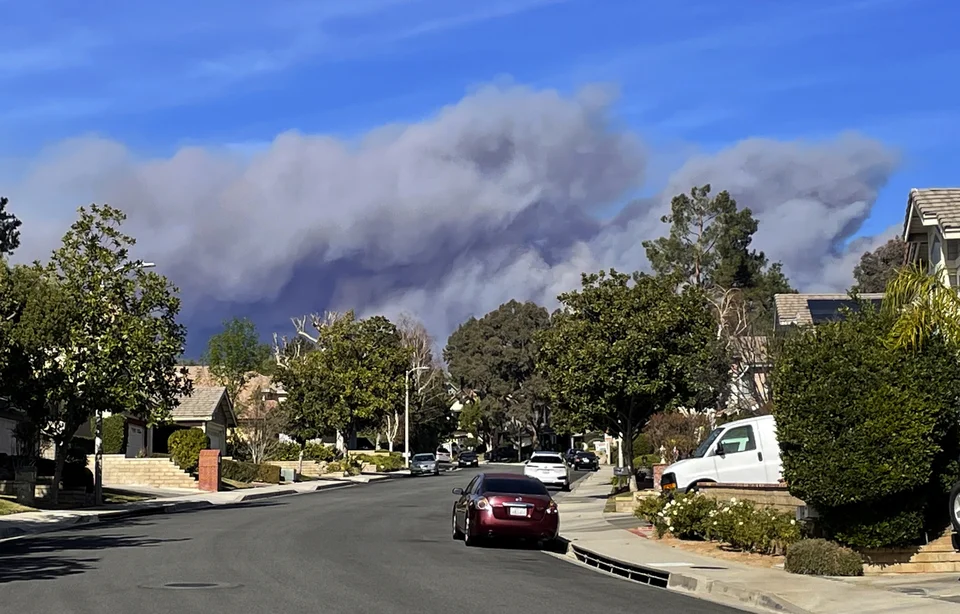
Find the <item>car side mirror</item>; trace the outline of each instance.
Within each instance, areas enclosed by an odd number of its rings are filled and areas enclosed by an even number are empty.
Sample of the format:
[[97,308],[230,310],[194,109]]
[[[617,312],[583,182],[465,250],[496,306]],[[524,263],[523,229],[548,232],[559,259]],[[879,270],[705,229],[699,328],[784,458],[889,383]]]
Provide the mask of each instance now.
[[725,451],[722,442],[718,442],[715,451],[716,455],[721,456],[725,456]]
[[453,490],[452,488],[452,493],[456,495],[462,495],[464,494],[464,490],[461,488],[454,488]]
[[524,460],[523,463],[525,465],[529,463],[531,461],[527,460]]

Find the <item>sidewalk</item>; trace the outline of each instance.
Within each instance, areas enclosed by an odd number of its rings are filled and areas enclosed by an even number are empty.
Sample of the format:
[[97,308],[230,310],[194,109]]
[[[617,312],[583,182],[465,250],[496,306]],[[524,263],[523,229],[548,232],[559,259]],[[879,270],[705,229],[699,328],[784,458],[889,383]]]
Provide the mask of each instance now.
[[756,568],[686,552],[640,537],[607,522],[603,510],[610,487],[612,468],[601,465],[601,470],[583,479],[572,492],[559,501],[561,516],[561,536],[570,542],[570,550],[580,560],[595,559],[596,555],[613,561],[601,562],[601,569],[613,562],[647,579],[653,578],[652,584],[729,604],[737,603],[744,606],[794,614],[888,614],[908,612],[912,614],[952,614],[959,611],[955,603],[893,592],[831,579],[796,575],[775,569]]
[[342,477],[287,484],[273,485],[213,493],[198,491],[176,496],[170,496],[139,502],[107,506],[98,509],[64,510],[30,512],[0,516],[0,541],[36,534],[67,529],[74,526],[118,520],[132,517],[168,513],[173,513],[201,508],[244,503],[275,497],[300,494],[344,487],[388,479],[389,475],[367,474],[346,478]]

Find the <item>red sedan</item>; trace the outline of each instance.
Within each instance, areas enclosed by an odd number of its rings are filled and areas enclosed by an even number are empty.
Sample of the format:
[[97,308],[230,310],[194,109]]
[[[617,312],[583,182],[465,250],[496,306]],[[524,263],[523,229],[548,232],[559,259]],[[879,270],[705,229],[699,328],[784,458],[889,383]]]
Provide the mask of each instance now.
[[468,546],[476,545],[485,539],[498,537],[535,540],[546,543],[557,538],[559,527],[559,514],[557,506],[544,485],[538,480],[515,474],[480,474],[475,476],[466,488],[454,488],[453,493],[461,496],[453,507],[452,530],[454,539],[463,539]]

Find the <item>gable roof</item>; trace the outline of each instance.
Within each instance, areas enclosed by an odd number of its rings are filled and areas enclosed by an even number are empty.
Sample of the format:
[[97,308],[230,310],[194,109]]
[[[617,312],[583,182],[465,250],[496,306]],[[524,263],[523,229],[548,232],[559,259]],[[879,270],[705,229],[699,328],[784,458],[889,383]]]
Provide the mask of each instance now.
[[180,404],[171,411],[170,418],[175,421],[208,421],[213,419],[218,408],[222,406],[226,414],[227,426],[236,426],[236,418],[225,387],[221,386],[207,386],[195,384],[191,395],[180,397]]
[[914,212],[922,220],[934,220],[942,229],[960,229],[960,188],[939,188],[919,189],[915,188],[910,190],[904,222],[904,238],[909,231],[912,216]]
[[[833,293],[831,294],[776,294],[774,298],[775,302],[776,324],[780,326],[786,326],[794,324],[803,325],[810,325],[814,324],[813,316],[810,309],[810,301],[851,301],[851,296],[846,293]],[[857,296],[861,299],[872,301],[882,300],[884,293],[862,293]]]

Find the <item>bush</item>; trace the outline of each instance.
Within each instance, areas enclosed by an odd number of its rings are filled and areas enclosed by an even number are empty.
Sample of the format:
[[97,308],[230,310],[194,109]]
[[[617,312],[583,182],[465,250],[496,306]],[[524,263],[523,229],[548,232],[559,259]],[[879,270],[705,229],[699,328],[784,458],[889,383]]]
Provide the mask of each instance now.
[[201,429],[195,428],[177,430],[169,436],[167,444],[171,458],[181,469],[190,473],[195,473],[199,464],[199,458],[201,450],[208,449],[210,443],[209,438]]
[[[127,438],[126,418],[122,415],[113,415],[103,418],[103,433],[102,448],[104,454],[122,454],[126,452]],[[91,421],[91,430],[95,435],[95,419]]]
[[796,542],[787,549],[784,567],[787,572],[798,574],[830,576],[863,576],[863,563],[859,554],[847,548],[842,547],[835,543],[820,539],[809,539]]
[[279,484],[281,475],[281,469],[279,466],[266,464],[257,464],[227,460],[221,460],[221,478],[246,483],[256,482],[274,484]]
[[771,508],[759,507],[750,502],[733,500],[721,503],[698,493],[676,494],[672,499],[667,496],[646,498],[640,501],[636,511],[637,516],[651,522],[659,539],[668,532],[679,539],[706,539],[727,544],[739,550],[764,554],[783,553],[791,545],[801,538],[800,527],[790,515]]
[[659,452],[661,445],[666,450],[669,458],[674,448],[678,451],[680,458],[687,458],[710,433],[712,429],[710,418],[704,414],[695,413],[690,415],[685,415],[678,412],[663,412],[652,416],[642,431],[652,449],[650,453],[657,454],[659,462]]
[[300,445],[294,442],[279,442],[273,449],[270,455],[271,460],[286,461],[290,461],[299,460],[301,448]]
[[307,459],[320,462],[328,462],[333,460],[337,457],[337,452],[334,448],[318,443],[309,443],[305,446],[304,453],[304,458]]
[[368,464],[374,465],[379,472],[385,472],[396,471],[403,468],[404,464],[402,456],[396,453],[392,453],[388,455],[381,454],[369,455],[364,454],[354,455],[351,458],[357,462],[360,466]]
[[845,545],[862,548],[894,547],[920,543],[925,533],[939,534],[947,524],[946,503],[949,485],[959,477],[956,460],[960,453],[959,415],[956,399],[960,397],[960,371],[956,367],[956,351],[937,338],[931,338],[920,353],[894,349],[886,343],[894,320],[866,307],[859,313],[849,313],[845,321],[827,323],[799,331],[783,341],[772,376],[774,408],[785,476],[791,493],[817,509],[824,535]]

